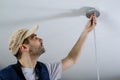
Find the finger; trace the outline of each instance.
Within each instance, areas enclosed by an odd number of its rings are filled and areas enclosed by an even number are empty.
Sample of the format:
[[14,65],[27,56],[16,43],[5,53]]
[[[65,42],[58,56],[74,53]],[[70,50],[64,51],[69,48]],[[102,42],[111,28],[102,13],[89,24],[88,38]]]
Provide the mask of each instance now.
[[91,26],[95,27],[97,23],[95,22],[97,21],[93,21],[93,25]]
[[96,14],[95,13],[93,17],[93,21],[96,25]]
[[90,22],[92,20],[93,16],[92,14],[89,20]]
[[93,16],[93,20],[96,21],[96,16]]
[[87,26],[90,26],[91,25],[91,21],[93,16],[91,16],[88,21],[87,24]]
[[96,23],[96,19],[93,19],[93,23]]
[[92,14],[95,16],[96,16],[96,13]]
[[93,24],[93,16],[92,14],[88,22],[89,24],[89,26]]
[[92,26],[93,25],[93,21],[94,15],[90,15],[92,16],[90,17],[88,22],[87,25],[88,26]]

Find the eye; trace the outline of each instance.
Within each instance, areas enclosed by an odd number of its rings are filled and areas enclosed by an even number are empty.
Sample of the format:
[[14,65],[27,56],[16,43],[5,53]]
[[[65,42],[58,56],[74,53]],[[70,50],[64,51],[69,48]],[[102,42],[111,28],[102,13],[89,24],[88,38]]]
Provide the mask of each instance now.
[[36,36],[33,38],[37,40],[39,38]]

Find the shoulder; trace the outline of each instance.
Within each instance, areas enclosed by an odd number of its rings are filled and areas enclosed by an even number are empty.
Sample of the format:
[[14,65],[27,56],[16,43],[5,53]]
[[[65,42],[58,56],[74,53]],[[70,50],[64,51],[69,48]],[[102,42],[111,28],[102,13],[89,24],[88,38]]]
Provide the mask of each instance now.
[[44,71],[48,71],[47,67],[43,62],[39,62],[39,60],[36,65],[35,69],[38,69]]
[[6,73],[12,71],[13,69],[12,70],[12,65],[10,65],[6,67],[1,70],[0,69],[0,74]]
[[56,80],[61,78],[62,70],[62,62],[60,61],[55,61],[57,62],[48,63],[44,63],[46,66],[49,72],[50,79],[52,80]]
[[46,69],[50,72],[53,71],[53,73],[55,69],[55,71],[62,68],[62,62],[60,61],[56,61],[58,62],[47,63],[41,62],[37,62],[37,68],[38,66],[42,68],[48,68]]
[[38,60],[37,65],[37,66],[46,67],[46,66],[43,62],[39,62]]
[[48,68],[61,67],[62,66],[62,62],[60,61],[55,61],[57,62],[48,63],[44,63]]
[[3,77],[8,77],[12,75],[14,75],[12,74],[16,72],[15,71],[12,66],[14,65],[10,65],[6,67],[1,70],[0,71],[0,77],[5,78]]

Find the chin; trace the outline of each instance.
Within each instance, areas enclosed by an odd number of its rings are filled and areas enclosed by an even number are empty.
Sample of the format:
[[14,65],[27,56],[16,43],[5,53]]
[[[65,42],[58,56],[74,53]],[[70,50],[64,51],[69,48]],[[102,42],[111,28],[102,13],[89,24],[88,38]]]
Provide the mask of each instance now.
[[44,47],[40,50],[40,54],[46,53],[45,52],[45,48]]
[[43,48],[42,53],[45,53],[46,49],[45,51],[45,48]]

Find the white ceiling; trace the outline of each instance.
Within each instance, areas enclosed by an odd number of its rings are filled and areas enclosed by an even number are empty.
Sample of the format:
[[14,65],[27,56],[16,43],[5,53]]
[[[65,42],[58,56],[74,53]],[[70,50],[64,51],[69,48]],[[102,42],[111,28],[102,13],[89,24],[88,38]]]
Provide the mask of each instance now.
[[[0,0],[0,39],[0,46],[1,44],[0,51],[0,68],[2,68],[8,65],[16,62],[16,60],[8,50],[8,40],[11,33],[17,29],[23,27],[21,28],[25,27],[29,28],[36,24],[39,24],[40,26],[39,30],[37,32],[38,35],[43,38],[45,47],[46,49],[46,53],[40,57],[39,61],[52,62],[62,59],[63,58],[67,55],[77,40],[83,29],[88,19],[84,16],[76,15],[74,15],[55,17],[57,15],[68,14],[73,10],[77,10],[83,7],[88,6],[97,8],[101,13],[100,17],[98,18],[97,25],[95,30],[96,32],[97,54],[99,66],[100,76],[100,80],[120,80],[120,48],[120,36],[119,38],[120,30],[120,23],[119,25],[120,19],[119,17],[120,11],[119,9],[120,5],[119,6],[120,1],[118,0],[18,0],[20,1],[14,0]],[[80,57],[76,65],[75,65],[71,68],[65,72],[63,73],[62,80],[97,80],[96,64],[96,60],[94,42],[94,36],[93,32],[91,32],[88,37],[85,44]]]

